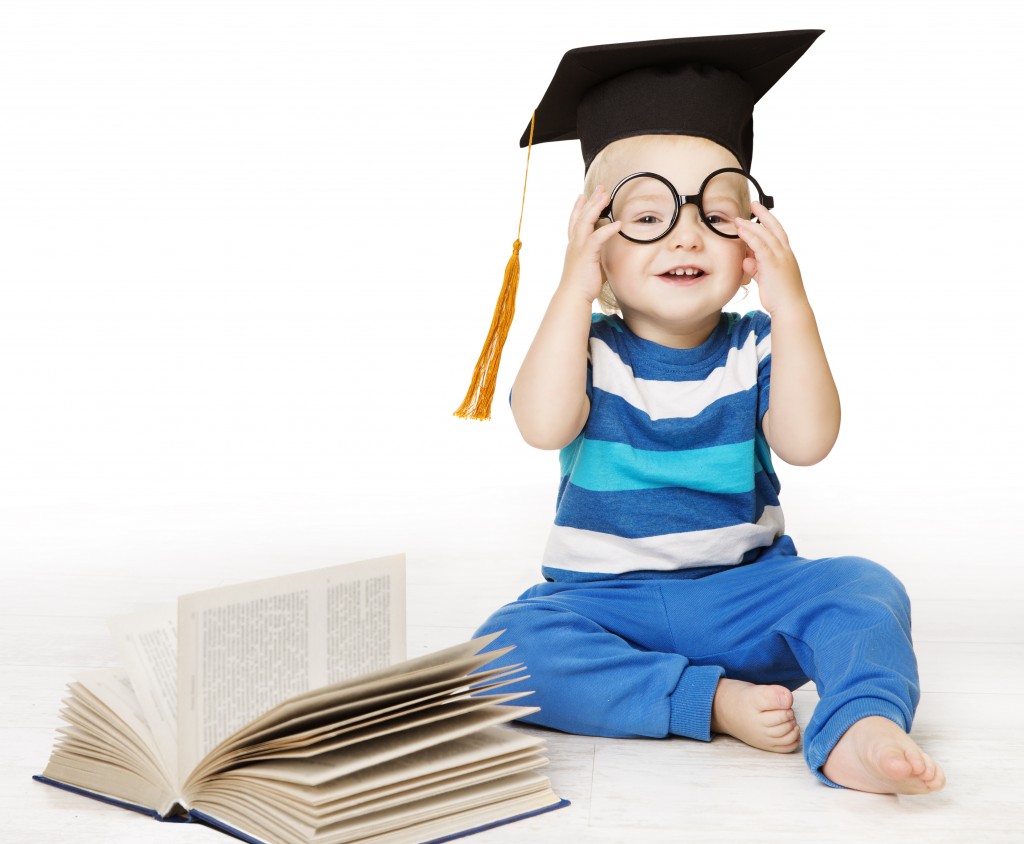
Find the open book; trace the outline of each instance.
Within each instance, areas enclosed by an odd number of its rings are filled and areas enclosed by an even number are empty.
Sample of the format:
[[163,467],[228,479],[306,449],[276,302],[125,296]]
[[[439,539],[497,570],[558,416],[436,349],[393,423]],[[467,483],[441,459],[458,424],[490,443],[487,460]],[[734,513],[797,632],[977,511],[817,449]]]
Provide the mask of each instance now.
[[495,635],[404,662],[404,557],[399,555],[184,595],[175,608],[110,621],[125,668],[90,672],[71,683],[61,716],[65,722],[44,773],[34,779],[167,820],[200,820],[254,844],[341,844],[345,842],[427,842],[451,838],[564,805],[536,769],[546,763],[539,739],[496,726],[537,710],[509,703],[528,694],[502,688],[524,678],[522,665],[484,668],[512,648],[481,653]]

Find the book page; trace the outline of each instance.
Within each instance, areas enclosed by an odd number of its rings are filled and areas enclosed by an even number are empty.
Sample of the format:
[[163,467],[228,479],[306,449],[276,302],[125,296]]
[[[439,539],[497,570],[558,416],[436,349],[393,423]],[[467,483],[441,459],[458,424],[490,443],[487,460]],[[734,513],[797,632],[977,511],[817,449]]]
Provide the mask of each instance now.
[[475,652],[495,639],[498,634],[491,634],[449,649],[410,660],[341,683],[319,688],[288,699],[248,724],[219,744],[192,770],[181,791],[190,793],[197,782],[237,764],[239,760],[250,755],[256,744],[265,748],[268,741],[284,738],[291,744],[302,731],[302,726],[312,727],[316,731],[331,731],[343,721],[370,719],[409,706],[410,702],[439,695],[453,695],[460,689],[465,693],[471,685],[478,693],[523,679],[524,665],[508,665],[482,672],[475,671],[482,665],[507,653],[511,647],[480,654]]
[[[435,652],[427,654],[325,687],[319,687],[288,700],[249,723],[237,735],[231,746],[235,746],[266,729],[281,725],[287,720],[359,700],[367,701],[384,694],[420,689],[431,683],[475,672],[480,667],[511,651],[512,646],[480,654],[482,650],[499,637],[500,633],[494,633]],[[511,673],[525,666],[505,666],[504,670]],[[469,665],[460,665],[468,657]]]
[[375,844],[415,844],[426,841],[443,840],[471,830],[516,819],[523,814],[568,805],[551,791],[547,778],[535,772],[527,771],[422,799],[319,827],[315,827],[254,796],[233,789],[223,793],[216,792],[195,805],[193,814],[218,826],[227,825],[260,841],[310,841],[332,844],[343,842],[371,841]]
[[172,604],[154,611],[111,618],[108,623],[131,686],[164,768],[177,786],[177,651],[176,610]]
[[372,753],[368,748],[354,748],[356,755],[362,755],[366,765],[332,780],[323,782],[319,762],[314,770],[318,785],[297,785],[293,780],[309,773],[304,762],[293,760],[280,760],[254,763],[240,767],[219,777],[219,782],[239,782],[251,785],[255,781],[263,781],[277,792],[309,805],[319,806],[362,795],[396,792],[410,783],[421,782],[432,776],[468,769],[472,766],[496,764],[528,758],[542,761],[543,739],[500,727],[485,727],[472,734],[432,744],[388,761],[371,763]]
[[176,772],[170,773],[157,754],[156,745],[126,673],[119,668],[86,673],[68,686],[70,696],[65,699],[60,718],[68,725],[58,728],[59,737],[44,775],[56,781],[139,805],[163,815],[172,811],[177,801]]
[[140,741],[150,749],[155,757],[159,754],[150,729],[126,671],[120,668],[94,670],[80,675],[75,679],[81,686],[108,707],[118,719],[124,722],[125,726],[139,736]]
[[404,556],[398,555],[252,582],[181,596],[178,607],[178,770],[181,783],[203,757],[221,741],[283,701],[295,695],[382,668],[405,659],[405,603]]
[[72,697],[66,701],[65,719],[74,724],[74,710],[84,707],[99,719],[98,726],[90,729],[91,736],[100,736],[100,743],[118,745],[124,740],[128,741],[130,755],[140,757],[136,766],[141,774],[148,776],[147,765],[158,774],[167,793],[173,797],[177,792],[176,773],[168,768],[166,760],[162,758],[126,672],[122,669],[104,669],[80,675],[69,687]]

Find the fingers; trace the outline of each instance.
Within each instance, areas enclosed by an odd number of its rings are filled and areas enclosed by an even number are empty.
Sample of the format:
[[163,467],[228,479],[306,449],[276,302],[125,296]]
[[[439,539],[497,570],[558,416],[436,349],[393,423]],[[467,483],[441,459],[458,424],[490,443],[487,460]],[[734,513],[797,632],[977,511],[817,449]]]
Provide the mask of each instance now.
[[572,210],[568,224],[567,237],[571,240],[580,215],[586,203],[586,197],[581,193],[577,198]]
[[[571,213],[568,230],[568,237],[570,241],[577,240],[581,242],[595,232],[595,228],[602,211],[607,207],[610,195],[604,186],[599,185],[588,199],[582,194],[578,197]],[[617,225],[613,231],[601,238],[599,242],[603,243],[606,238],[622,227]]]
[[[742,266],[745,274],[758,280],[759,285],[765,284],[774,289],[778,286],[778,295],[789,295],[785,292],[797,292],[800,285],[799,268],[782,227],[764,206],[752,201],[751,208],[758,216],[760,222],[735,217],[738,235],[748,248],[748,254],[744,257]],[[772,308],[764,297],[767,287],[761,287],[762,302],[771,314]],[[774,292],[769,298],[775,298]]]
[[600,185],[589,198],[581,194],[576,201],[569,219],[568,236],[561,285],[581,292],[591,302],[599,295],[604,276],[601,264],[602,248],[609,239],[616,236],[622,227],[620,222],[597,226],[601,213],[608,204],[610,194]]
[[751,209],[758,219],[758,223],[741,217],[734,219],[744,240],[749,243],[751,238],[768,245],[775,241],[788,250],[789,246],[788,237],[781,224],[767,208],[754,199],[751,203]]
[[777,238],[764,226],[749,220],[737,217],[735,221],[740,238],[756,252],[769,250],[774,251],[773,245],[778,242]]
[[[759,223],[741,218],[735,218],[738,235],[754,254],[755,259],[760,262],[767,259],[776,261],[793,260],[792,252],[785,234],[777,220],[773,218],[766,217]],[[751,205],[763,208],[758,202]],[[764,213],[769,213],[764,209]]]
[[616,221],[600,228],[595,229],[592,236],[593,240],[597,247],[601,246],[621,231],[622,225],[622,221]]
[[751,202],[751,207],[758,219],[766,229],[774,235],[782,243],[788,246],[788,236],[780,223],[768,209],[759,202],[755,200]]

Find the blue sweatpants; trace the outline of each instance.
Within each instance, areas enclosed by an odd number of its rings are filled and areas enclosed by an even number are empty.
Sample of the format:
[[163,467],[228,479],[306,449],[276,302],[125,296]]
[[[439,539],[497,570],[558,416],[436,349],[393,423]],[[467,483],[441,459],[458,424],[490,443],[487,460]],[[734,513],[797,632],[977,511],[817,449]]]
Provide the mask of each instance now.
[[867,716],[886,716],[908,732],[919,700],[918,673],[910,635],[910,604],[902,584],[882,566],[857,556],[811,560],[799,557],[789,537],[784,535],[753,562],[693,579],[620,577],[588,582],[545,582],[528,589],[518,600],[499,609],[479,629],[477,635],[505,630],[490,648],[517,647],[492,665],[526,663],[535,694],[522,702],[541,709],[522,720],[576,734],[618,737],[664,737],[670,734],[710,741],[711,704],[720,677],[795,689],[812,679],[821,698],[803,735],[806,762],[822,781],[834,786],[820,771],[832,749],[852,723]]

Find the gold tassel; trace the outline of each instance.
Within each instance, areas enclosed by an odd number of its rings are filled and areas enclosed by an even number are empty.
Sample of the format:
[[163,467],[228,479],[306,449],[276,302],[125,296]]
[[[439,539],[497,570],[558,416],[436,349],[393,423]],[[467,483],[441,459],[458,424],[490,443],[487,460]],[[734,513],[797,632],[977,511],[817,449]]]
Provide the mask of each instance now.
[[453,414],[465,419],[488,420],[490,415],[502,350],[515,312],[515,301],[520,273],[519,253],[522,243],[517,238],[513,244],[513,252],[506,266],[504,279],[489,331],[475,368],[470,386],[462,403]]
[[526,170],[517,236],[512,248],[512,254],[507,263],[503,281],[489,331],[476,365],[469,389],[462,403],[453,415],[466,419],[489,420],[494,395],[501,355],[515,312],[515,302],[520,274],[519,254],[522,244],[519,238],[525,202],[526,185],[535,119],[535,113],[531,121]]

